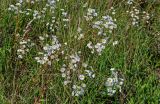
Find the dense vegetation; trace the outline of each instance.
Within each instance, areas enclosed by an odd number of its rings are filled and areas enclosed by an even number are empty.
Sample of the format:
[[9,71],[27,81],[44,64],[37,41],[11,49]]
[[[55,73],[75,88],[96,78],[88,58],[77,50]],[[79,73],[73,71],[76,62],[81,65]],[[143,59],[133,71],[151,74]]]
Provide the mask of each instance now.
[[159,0],[78,0],[0,0],[0,104],[159,104],[160,102],[160,4]]

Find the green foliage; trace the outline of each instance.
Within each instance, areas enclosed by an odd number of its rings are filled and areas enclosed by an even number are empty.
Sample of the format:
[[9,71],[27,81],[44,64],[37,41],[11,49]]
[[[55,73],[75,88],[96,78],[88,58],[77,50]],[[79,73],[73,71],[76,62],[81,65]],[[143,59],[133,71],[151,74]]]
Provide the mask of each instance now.
[[[131,10],[132,10],[133,5],[128,5],[126,0],[122,2],[111,0],[87,0],[87,2],[80,0],[66,0],[68,1],[59,0],[55,9],[54,15],[56,19],[55,27],[57,26],[54,31],[49,30],[47,26],[46,27],[47,22],[51,22],[52,13],[48,10],[46,13],[46,17],[32,22],[32,28],[27,37],[31,37],[31,41],[35,42],[36,44],[20,61],[17,57],[17,52],[19,45],[20,39],[19,37],[23,36],[24,30],[29,22],[33,17],[32,15],[26,16],[22,14],[15,15],[13,12],[8,11],[9,5],[16,3],[16,0],[0,0],[0,104],[67,104],[125,104],[156,104],[160,103],[160,34],[160,11],[159,0],[149,1],[143,4],[138,1],[140,0],[134,0],[134,6],[140,10],[148,12],[151,16],[147,25],[141,17],[138,27],[132,26],[132,21],[130,15],[125,12]],[[63,45],[62,48],[67,56],[81,50],[81,59],[92,66],[96,76],[95,79],[85,80],[87,86],[84,95],[77,97],[72,97],[72,86],[67,87],[63,85],[64,80],[61,76],[60,69],[63,64],[67,63],[68,59],[66,59],[57,53],[60,58],[57,63],[54,59],[51,66],[45,65],[41,65],[34,59],[43,49],[44,43],[51,43],[50,37],[43,42],[39,41],[39,36],[43,36],[43,34],[53,34],[57,36],[60,43],[65,44],[67,41],[67,46]],[[116,19],[117,28],[111,33],[113,34],[107,33],[110,39],[105,49],[100,56],[98,55],[91,54],[89,49],[86,46],[89,41],[94,41],[95,43],[101,39],[95,36],[97,30],[93,30],[91,26],[93,23],[85,21],[84,16],[87,12],[87,8],[94,8],[100,15],[94,20],[98,20],[106,13]],[[100,92],[108,92],[104,84],[108,77],[111,75],[110,68],[116,68],[119,76],[120,76],[124,79],[124,83],[121,88],[122,88],[122,92],[117,92],[112,96]],[[34,10],[41,10],[45,5],[47,0],[44,0],[39,3],[35,2],[35,4],[28,3],[24,4],[24,8],[29,7]],[[68,12],[70,21],[68,22],[67,27],[64,27],[65,23],[61,14],[63,8]],[[80,26],[85,35],[85,38],[79,41],[74,37],[78,34],[76,28]],[[73,81],[78,83],[76,75],[84,71],[82,67],[78,67],[80,71],[71,75]],[[112,5],[117,13],[113,16],[109,9],[109,5],[111,1],[113,1]],[[112,43],[117,40],[118,44],[113,47]],[[84,3],[88,3],[87,7],[83,7]],[[20,34],[18,38],[17,34]]]

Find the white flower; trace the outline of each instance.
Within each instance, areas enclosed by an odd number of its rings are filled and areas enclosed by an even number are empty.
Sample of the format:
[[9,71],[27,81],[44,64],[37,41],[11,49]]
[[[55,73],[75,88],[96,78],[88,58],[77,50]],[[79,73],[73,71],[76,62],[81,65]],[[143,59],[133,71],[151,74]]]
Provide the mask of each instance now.
[[18,55],[18,58],[22,59],[24,57],[22,55]]
[[62,73],[65,72],[66,69],[65,68],[61,68],[60,70]]
[[40,36],[39,37],[40,40],[44,40],[44,37]]
[[80,34],[78,38],[79,41],[81,39],[84,38],[84,34]]
[[78,53],[74,54],[70,56],[71,60],[71,63],[75,64],[76,63],[80,61],[80,57],[76,54]]
[[23,1],[24,0],[19,0],[19,3],[22,3]]
[[84,89],[86,86],[86,84],[82,83],[81,85]]
[[35,60],[40,60],[40,58],[39,57],[35,57]]
[[85,69],[88,65],[87,63],[82,63],[82,65]]
[[62,12],[62,15],[66,17],[67,16],[67,12]]
[[103,22],[104,21],[97,21],[93,24],[97,25],[101,25]]
[[120,79],[119,85],[122,86],[124,82],[124,79],[120,78],[119,81]]
[[128,3],[129,4],[133,4],[133,0],[128,0],[127,4]]
[[84,94],[84,90],[81,86],[73,85],[72,89],[73,87],[72,96],[79,96]]
[[92,44],[91,40],[87,45],[88,48],[92,49],[94,47],[91,46]]
[[103,39],[101,40],[103,44],[106,44],[107,40],[105,39]]
[[106,82],[105,81],[105,85],[107,88],[108,95],[111,96],[116,93],[117,89],[120,93],[122,89],[121,88],[122,84],[123,85],[124,80],[123,79],[118,77],[118,72],[114,70],[116,69],[112,68],[110,69],[112,72],[112,76],[111,74],[112,78],[108,78]]
[[75,89],[78,87],[75,85],[73,85],[72,88]]
[[79,26],[77,30],[79,34],[80,33],[81,33],[82,30]]
[[94,75],[93,73],[92,78],[95,78],[95,74]]
[[21,4],[20,3],[16,3],[16,6],[21,6]]
[[118,44],[118,41],[114,41],[113,43],[113,47],[114,46]]
[[64,85],[67,85],[69,82],[70,81],[64,81]]
[[112,71],[113,71],[116,69],[114,68],[109,69]]
[[48,61],[48,65],[51,65],[52,64],[51,61]]
[[68,22],[70,20],[68,19],[63,19],[64,22]]
[[115,12],[115,11],[113,11],[112,13],[114,16]]
[[48,57],[44,57],[42,58],[46,61],[48,61]]
[[86,79],[85,78],[85,76],[83,75],[79,75],[79,79],[82,80]]
[[86,2],[83,6],[84,8],[87,7],[88,3]]
[[112,78],[107,78],[107,81],[105,82],[105,86],[109,86],[109,87],[114,85],[114,79]]
[[107,90],[109,96],[113,96],[116,92],[116,90],[111,87],[108,87]]
[[21,46],[23,44],[27,44],[27,42],[23,40],[23,41],[20,42]]
[[62,73],[62,77],[65,78],[66,76],[66,74],[64,73]]
[[95,17],[98,15],[95,10],[96,9],[88,8],[87,12],[87,16],[84,16],[86,20],[87,21],[94,19],[92,18]]

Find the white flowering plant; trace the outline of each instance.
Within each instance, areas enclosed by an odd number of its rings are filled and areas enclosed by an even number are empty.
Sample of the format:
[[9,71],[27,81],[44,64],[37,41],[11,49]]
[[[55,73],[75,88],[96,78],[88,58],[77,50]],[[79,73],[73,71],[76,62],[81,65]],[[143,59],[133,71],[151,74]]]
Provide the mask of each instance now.
[[159,35],[160,31],[159,8],[159,1],[157,0],[150,1],[140,0],[0,0],[0,104],[65,104],[118,104],[159,104],[160,91],[159,87],[159,50]]

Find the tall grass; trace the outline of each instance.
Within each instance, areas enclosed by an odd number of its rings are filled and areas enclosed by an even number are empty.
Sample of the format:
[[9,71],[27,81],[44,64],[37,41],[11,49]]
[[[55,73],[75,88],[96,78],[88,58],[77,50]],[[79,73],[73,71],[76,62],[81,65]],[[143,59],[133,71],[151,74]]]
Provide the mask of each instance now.
[[94,0],[28,0],[22,0],[23,2],[19,4],[18,0],[1,0],[0,3],[0,104],[109,104],[159,104],[160,102],[160,52],[160,4],[158,0],[148,1],[130,0],[100,0],[102,1]]

